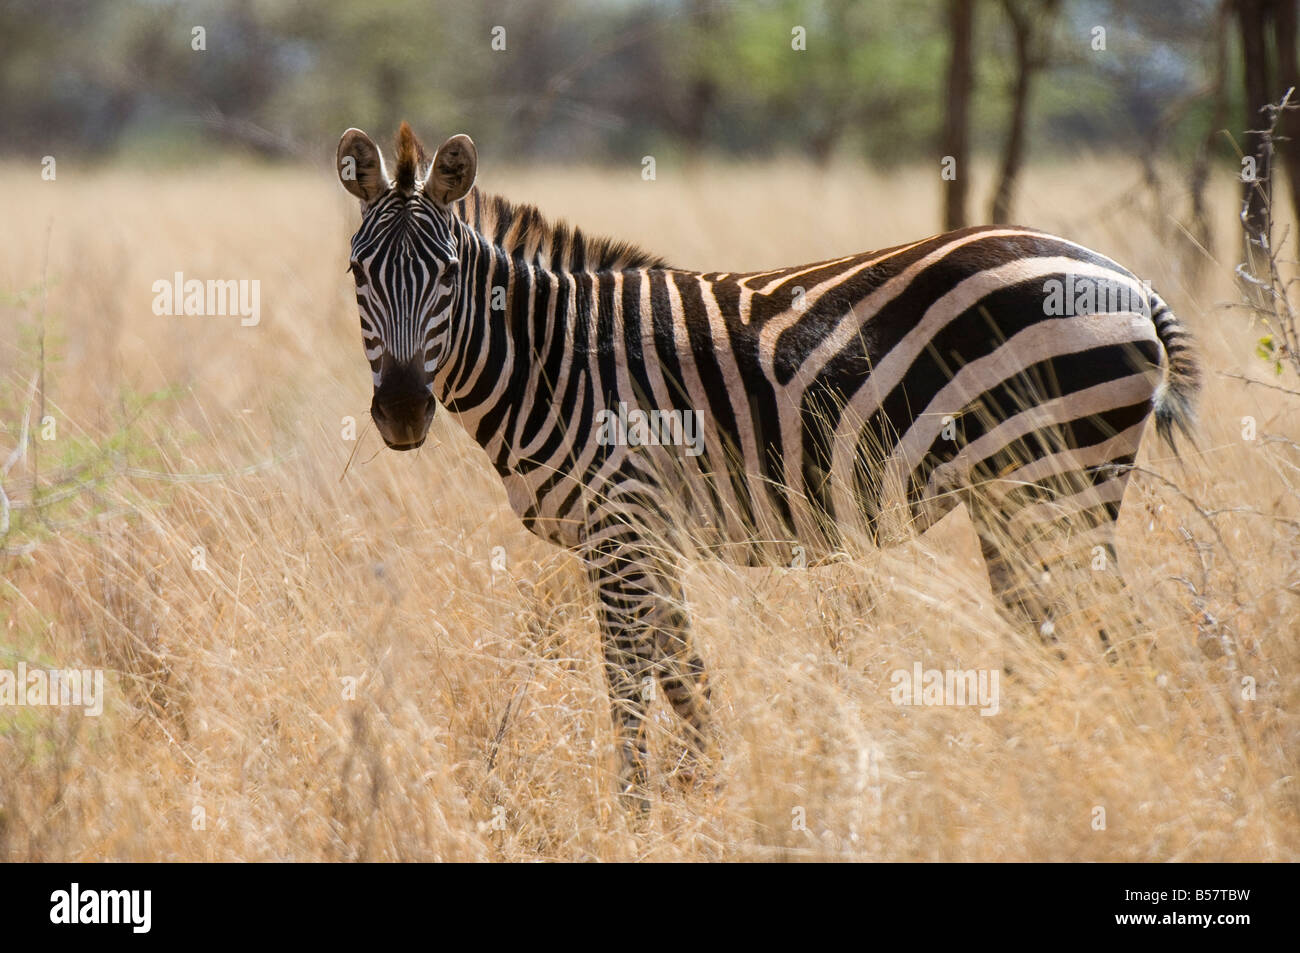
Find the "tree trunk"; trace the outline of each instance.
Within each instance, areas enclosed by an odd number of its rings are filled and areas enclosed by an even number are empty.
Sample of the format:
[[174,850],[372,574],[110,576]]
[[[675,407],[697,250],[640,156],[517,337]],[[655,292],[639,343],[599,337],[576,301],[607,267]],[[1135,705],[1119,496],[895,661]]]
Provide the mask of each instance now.
[[951,231],[967,224],[966,210],[969,178],[969,106],[973,80],[972,58],[973,0],[949,0],[948,11],[949,34],[951,46],[946,92],[947,96],[945,119],[940,147],[942,156],[955,159],[955,177],[944,181],[944,228]]
[[[1276,99],[1288,88],[1296,88],[1291,97],[1291,103],[1300,103],[1300,69],[1297,65],[1297,4],[1300,0],[1276,0],[1274,7],[1275,25],[1275,41],[1277,52],[1278,89],[1275,93]],[[1278,134],[1286,139],[1281,149],[1280,158],[1286,169],[1292,206],[1296,227],[1300,227],[1300,110],[1289,110],[1279,119]]]
[[1024,159],[1024,140],[1029,98],[1034,68],[1031,49],[1031,21],[1029,15],[1018,9],[1013,0],[1009,0],[1004,4],[1011,22],[1014,42],[1016,75],[1012,93],[1013,99],[1009,131],[1004,150],[999,180],[991,205],[990,218],[993,223],[1005,223],[1009,221],[1016,181]]
[[1268,120],[1260,110],[1275,98],[1269,60],[1265,21],[1269,0],[1237,0],[1237,10],[1242,44],[1246,119],[1248,130],[1243,137],[1243,156],[1254,158],[1254,181],[1243,181],[1243,224],[1247,240],[1247,263],[1255,257],[1255,248],[1266,247],[1265,223],[1271,161],[1271,144],[1258,131]]
[[[689,64],[693,74],[688,82],[681,131],[684,138],[697,150],[704,147],[709,119],[714,109],[718,95],[718,85],[712,72],[712,67],[701,62],[698,56]],[[694,0],[690,7],[690,18],[691,28],[696,38],[703,38],[707,43],[719,27],[719,13],[717,8],[707,0]]]
[[[1227,120],[1228,94],[1228,40],[1231,23],[1231,0],[1220,0],[1213,26],[1214,71],[1211,83],[1212,111],[1208,130],[1198,147],[1189,178],[1189,189],[1191,201],[1190,230],[1200,248],[1189,250],[1197,262],[1202,251],[1212,257],[1214,249],[1213,227],[1205,196],[1215,142]],[[1188,271],[1199,281],[1205,270],[1189,262]]]

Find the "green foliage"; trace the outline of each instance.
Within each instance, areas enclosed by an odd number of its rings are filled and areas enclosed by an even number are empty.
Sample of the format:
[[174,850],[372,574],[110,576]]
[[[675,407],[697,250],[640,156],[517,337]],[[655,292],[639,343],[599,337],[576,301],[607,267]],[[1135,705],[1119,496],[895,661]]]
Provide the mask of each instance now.
[[[916,144],[930,144],[942,111],[934,77],[942,75],[946,42],[934,23],[933,12],[899,0],[868,4],[830,0],[823,4],[785,2],[757,9],[735,19],[732,30],[718,31],[700,43],[703,51],[696,65],[714,80],[730,103],[742,143],[751,148],[808,154],[823,159],[841,139],[878,160],[897,160],[915,152]],[[794,28],[803,27],[802,49],[795,49]],[[871,134],[885,127],[892,130],[889,136]]]
[[[883,162],[932,157],[942,119],[949,46],[946,0],[767,0],[741,4],[716,0],[469,0],[354,2],[87,0],[76,5],[14,0],[0,7],[0,122],[9,148],[40,155],[66,147],[149,155],[158,161],[189,162],[216,143],[265,155],[327,160],[342,129],[355,124],[386,140],[402,118],[410,120],[430,139],[465,130],[488,152],[518,157],[635,161],[652,150],[700,150],[749,155],[798,154],[824,160],[841,151]],[[1210,73],[1215,35],[1212,0],[1176,0],[1155,7],[1112,0],[1064,4],[1040,53],[1047,59],[1031,104],[1033,155],[1135,147],[1156,132],[1172,102],[1181,105],[1164,142],[1186,152],[1205,137],[1211,102],[1201,91]],[[1005,135],[1014,56],[1003,4],[976,2],[971,125],[975,149],[997,149]],[[1104,53],[1088,47],[1095,23],[1109,30]],[[192,49],[191,30],[206,30],[206,50]],[[791,48],[796,26],[805,31],[805,50]],[[495,28],[505,30],[506,49],[491,47]]]
[[1277,344],[1272,334],[1266,334],[1258,339],[1255,351],[1256,355],[1273,367],[1275,374],[1280,376],[1282,372],[1282,350]]
[[[114,419],[101,433],[89,434],[60,419],[51,407],[44,410],[54,439],[47,439],[47,423],[38,418],[38,407],[25,374],[22,380],[12,379],[0,388],[0,431],[5,435],[4,459],[21,444],[26,419],[26,453],[0,482],[8,499],[7,528],[0,526],[0,552],[22,555],[57,533],[78,531],[104,515],[135,511],[147,502],[135,491],[129,478],[130,468],[161,468],[163,464],[155,428],[174,413],[180,390],[174,387],[145,393],[122,388],[111,407]],[[45,334],[47,377],[59,365],[55,356],[59,335]],[[37,366],[37,349],[29,344],[24,349],[27,366]],[[24,327],[23,338],[29,338],[36,332]]]

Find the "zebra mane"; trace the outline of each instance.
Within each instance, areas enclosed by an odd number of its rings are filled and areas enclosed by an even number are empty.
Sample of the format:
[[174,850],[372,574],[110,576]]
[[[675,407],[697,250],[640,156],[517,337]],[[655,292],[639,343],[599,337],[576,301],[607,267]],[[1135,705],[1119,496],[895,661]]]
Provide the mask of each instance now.
[[484,193],[476,187],[471,192],[451,206],[454,213],[482,236],[517,260],[532,263],[554,270],[591,273],[644,268],[670,268],[663,259],[625,241],[587,235],[579,227],[571,227],[564,221],[548,221],[534,205],[515,204],[501,196]]

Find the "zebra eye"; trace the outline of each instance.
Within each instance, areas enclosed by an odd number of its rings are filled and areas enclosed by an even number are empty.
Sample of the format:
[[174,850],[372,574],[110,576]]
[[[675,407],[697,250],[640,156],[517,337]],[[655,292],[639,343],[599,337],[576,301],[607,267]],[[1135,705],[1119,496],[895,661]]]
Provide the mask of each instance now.
[[349,263],[348,270],[352,275],[357,284],[360,286],[366,284],[365,273],[360,263],[354,260]]

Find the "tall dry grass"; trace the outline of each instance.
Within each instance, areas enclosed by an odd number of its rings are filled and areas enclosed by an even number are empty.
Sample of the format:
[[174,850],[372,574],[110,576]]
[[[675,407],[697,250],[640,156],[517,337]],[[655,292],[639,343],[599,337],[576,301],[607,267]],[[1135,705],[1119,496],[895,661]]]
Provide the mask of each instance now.
[[[40,512],[17,509],[0,580],[0,667],[94,665],[107,669],[107,707],[99,719],[56,709],[0,709],[0,858],[11,860],[666,860],[816,858],[879,860],[1295,860],[1300,852],[1297,789],[1300,563],[1296,398],[1219,374],[1269,375],[1253,354],[1257,332],[1215,306],[1236,296],[1229,281],[1237,250],[1232,182],[1216,183],[1220,257],[1189,269],[1171,216],[1128,189],[1138,173],[1116,163],[1082,161],[1028,174],[1019,218],[1103,250],[1153,282],[1198,334],[1209,366],[1200,452],[1177,461],[1150,437],[1120,525],[1120,553],[1145,622],[1129,657],[1113,666],[1083,651],[1060,663],[995,613],[970,529],[960,511],[921,540],[818,571],[690,566],[687,581],[698,644],[713,673],[721,755],[702,789],[682,791],[657,779],[650,821],[633,825],[614,799],[612,743],[593,606],[577,561],[530,537],[515,520],[484,457],[444,412],[419,453],[387,453],[366,421],[370,385],[344,262],[357,211],[328,173],[224,166],[172,172],[61,166],[55,183],[24,166],[0,170],[6,224],[0,257],[0,458],[14,446],[45,318],[45,408],[58,427],[5,477],[15,504],[61,487],[69,494]],[[886,176],[847,166],[819,172],[793,164],[678,169],[662,163],[652,184],[629,172],[502,170],[485,154],[483,184],[599,231],[642,242],[686,267],[753,269],[895,244],[936,230],[938,188],[930,169]],[[918,661],[928,668],[1008,668],[995,717],[968,707],[895,707],[889,673]],[[263,320],[154,316],[152,283],[179,270],[188,277],[260,279]],[[658,779],[672,749],[673,718],[659,699],[650,732]],[[340,438],[347,415],[359,421],[356,443]],[[1245,416],[1257,420],[1259,439],[1242,439]]]

